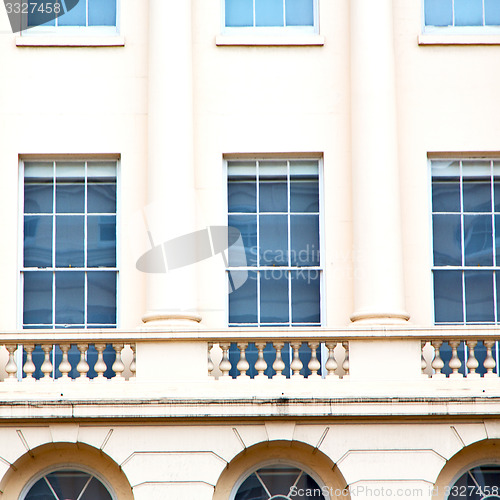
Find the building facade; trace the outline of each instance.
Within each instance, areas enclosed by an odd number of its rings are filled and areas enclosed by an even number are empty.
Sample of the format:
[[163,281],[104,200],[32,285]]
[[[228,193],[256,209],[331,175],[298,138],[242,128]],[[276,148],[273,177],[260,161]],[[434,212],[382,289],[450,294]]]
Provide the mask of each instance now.
[[2,232],[0,279],[4,290],[0,304],[0,490],[4,500],[56,499],[208,499],[218,500],[424,498],[500,498],[500,397],[498,333],[500,298],[500,162],[500,4],[499,0],[82,0],[18,2],[0,7],[0,225]]

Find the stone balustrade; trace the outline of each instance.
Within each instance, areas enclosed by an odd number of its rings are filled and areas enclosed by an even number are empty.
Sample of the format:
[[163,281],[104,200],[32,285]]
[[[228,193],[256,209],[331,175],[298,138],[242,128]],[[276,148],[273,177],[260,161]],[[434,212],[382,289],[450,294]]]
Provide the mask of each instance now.
[[0,383],[59,382],[138,382],[145,381],[181,383],[235,381],[308,381],[334,381],[342,385],[349,382],[410,381],[423,384],[425,380],[432,381],[498,379],[500,331],[494,327],[444,327],[424,328],[395,326],[383,328],[310,329],[300,328],[206,330],[202,329],[149,331],[91,330],[27,330],[16,332],[0,332]]

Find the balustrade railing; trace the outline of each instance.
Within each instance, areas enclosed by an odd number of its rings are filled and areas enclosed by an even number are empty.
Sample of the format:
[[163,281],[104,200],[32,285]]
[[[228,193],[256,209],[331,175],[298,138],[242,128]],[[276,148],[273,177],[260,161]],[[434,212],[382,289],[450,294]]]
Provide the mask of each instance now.
[[[315,379],[320,378],[337,379],[346,377],[349,373],[349,345],[348,341],[330,340],[323,341],[277,340],[270,342],[256,340],[255,342],[236,342],[222,341],[218,343],[223,355],[218,366],[219,372],[219,378],[254,379],[280,379],[284,378],[301,379]],[[209,376],[213,377],[216,371],[212,357],[213,343],[208,343],[208,368]]]
[[[469,328],[432,328],[312,329],[241,329],[181,331],[70,331],[40,330],[0,333],[0,382],[67,381],[169,381],[173,382],[223,380],[288,380],[370,381],[380,373],[379,380],[402,380],[493,379],[499,379],[500,331],[493,327]],[[396,366],[406,371],[400,378]]]
[[[119,380],[125,380],[124,373],[128,367],[127,379],[133,379],[135,375],[136,360],[135,356],[136,348],[135,344],[128,344],[133,354],[127,368],[122,360],[122,352],[126,344],[122,343],[113,343],[109,344],[102,342],[91,343],[79,342],[75,344],[63,343],[44,342],[39,344],[31,343],[16,344],[10,343],[3,345],[8,353],[8,359],[5,366],[5,381],[9,382],[41,380],[45,381],[57,379],[63,381],[74,379],[80,381],[95,379],[100,380],[110,379]],[[34,357],[35,350],[43,353],[43,358],[35,364]],[[111,350],[113,354],[112,362],[105,360],[105,350]],[[92,349],[94,355],[90,355]]]
[[[468,378],[472,379],[481,378],[498,378],[499,350],[499,341],[494,338],[472,338],[462,339],[458,338],[446,339],[421,340],[422,352],[422,374],[438,379],[443,378],[457,379]],[[433,355],[429,363],[427,355],[430,351]]]

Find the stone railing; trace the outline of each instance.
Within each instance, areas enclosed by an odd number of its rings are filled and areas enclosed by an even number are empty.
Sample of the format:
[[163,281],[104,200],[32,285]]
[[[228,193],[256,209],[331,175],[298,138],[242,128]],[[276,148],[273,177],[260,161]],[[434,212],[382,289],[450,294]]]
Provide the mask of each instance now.
[[497,379],[500,331],[494,327],[445,327],[423,328],[410,327],[358,328],[341,329],[306,329],[300,328],[148,331],[90,330],[27,330],[0,334],[0,381],[24,383],[32,381],[117,381],[192,382],[264,380],[340,381],[399,381]]

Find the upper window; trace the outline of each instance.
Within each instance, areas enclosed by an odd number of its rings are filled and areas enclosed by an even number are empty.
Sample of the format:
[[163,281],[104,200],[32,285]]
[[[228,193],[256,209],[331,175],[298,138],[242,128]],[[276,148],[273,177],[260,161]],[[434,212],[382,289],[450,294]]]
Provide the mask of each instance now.
[[44,475],[32,485],[26,495],[22,496],[22,500],[58,500],[67,499],[90,500],[113,500],[113,497],[103,483],[96,477],[90,473],[78,470],[58,470]]
[[317,22],[317,0],[224,0],[224,25],[226,29],[238,28],[240,32],[242,28],[248,28],[260,30],[279,28],[301,29],[312,33],[316,32]]
[[[29,30],[22,32],[25,34],[31,34],[39,32],[63,33],[70,28],[74,34],[75,28],[84,33],[90,28],[95,32],[106,34],[116,33],[117,19],[117,0],[55,0],[46,4],[38,2],[32,4],[28,2],[28,7],[23,14],[27,17],[23,24]],[[34,5],[38,8],[30,8],[30,5]],[[84,28],[86,29],[83,31],[79,29]]]
[[447,161],[434,159],[431,163],[432,173],[433,270],[435,319],[436,323],[457,323],[462,324],[481,323],[500,324],[500,161],[488,160]]
[[116,214],[117,210],[116,187],[116,161],[75,161],[39,162],[25,161],[24,166],[23,184],[24,214],[23,250],[21,269],[23,296],[23,310],[22,323],[24,328],[58,328],[70,326],[85,328],[116,327],[117,258],[116,253]]
[[466,472],[449,487],[445,489],[449,492],[448,493],[445,500],[493,500],[500,499],[500,465],[483,465],[472,468]]
[[426,31],[450,29],[455,33],[463,32],[464,33],[477,31],[477,27],[487,28],[492,32],[496,31],[500,31],[500,0],[424,0],[424,11],[425,29]]
[[229,289],[229,325],[292,326],[321,326],[320,294],[322,279],[322,268],[320,246],[320,181],[318,160],[266,161],[228,161],[228,226],[237,228],[241,233],[244,246],[244,255],[237,246],[229,247],[228,269]]
[[263,467],[254,472],[245,479],[231,498],[233,500],[244,500],[248,499],[257,500],[284,500],[292,498],[311,499],[324,499],[329,497],[324,495],[325,487],[320,487],[316,481],[306,472],[296,467],[287,465],[276,464],[274,465]]

